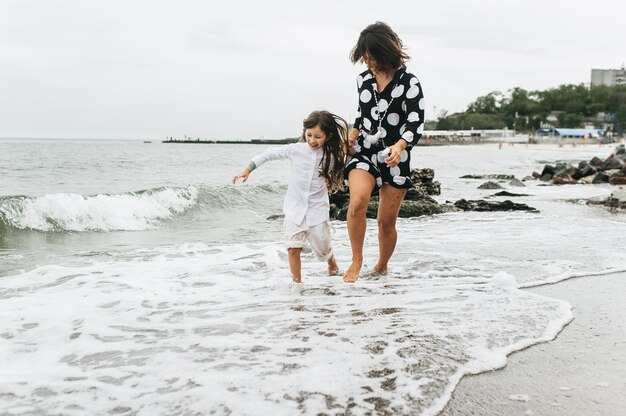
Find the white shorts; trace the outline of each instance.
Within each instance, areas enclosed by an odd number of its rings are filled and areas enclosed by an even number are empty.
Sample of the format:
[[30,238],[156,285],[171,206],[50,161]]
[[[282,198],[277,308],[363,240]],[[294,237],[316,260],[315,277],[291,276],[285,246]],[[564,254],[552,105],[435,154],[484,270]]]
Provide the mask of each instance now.
[[319,224],[310,227],[306,225],[304,220],[301,225],[297,225],[291,221],[285,218],[284,223],[284,229],[287,248],[304,248],[308,242],[316,255],[321,260],[328,260],[333,256],[332,243],[332,237],[334,230],[329,219]]

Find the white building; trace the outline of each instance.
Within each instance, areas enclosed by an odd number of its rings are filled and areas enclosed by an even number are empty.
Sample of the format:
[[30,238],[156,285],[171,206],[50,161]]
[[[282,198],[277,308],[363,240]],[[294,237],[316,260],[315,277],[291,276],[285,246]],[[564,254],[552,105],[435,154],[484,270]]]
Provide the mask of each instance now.
[[626,70],[623,65],[621,69],[591,69],[591,87],[595,86],[604,85],[609,86],[622,85],[626,85]]

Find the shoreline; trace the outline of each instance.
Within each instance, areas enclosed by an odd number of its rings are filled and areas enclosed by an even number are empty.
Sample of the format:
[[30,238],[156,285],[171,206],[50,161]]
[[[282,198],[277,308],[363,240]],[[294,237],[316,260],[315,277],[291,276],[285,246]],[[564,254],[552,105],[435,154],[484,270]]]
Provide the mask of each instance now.
[[[476,139],[472,138],[468,139],[447,140],[438,138],[428,138],[426,137],[419,140],[415,146],[419,147],[426,146],[482,145],[490,144],[509,145],[519,144],[530,145],[571,145],[575,146],[596,145],[608,145],[620,143],[620,140],[608,142],[594,139],[572,138],[550,139],[529,139],[523,140],[512,137],[505,137],[499,138],[493,137]],[[158,142],[165,144],[212,144],[216,145],[223,144],[248,144],[279,145],[299,142],[300,138],[289,138],[287,139],[263,139],[241,140],[202,140],[198,139],[194,140],[163,140]],[[144,141],[145,144],[150,141]]]
[[626,292],[626,271],[608,275],[575,277],[560,282],[522,289],[543,296],[565,300],[571,304],[574,318],[552,341],[537,344],[508,355],[506,366],[498,370],[463,377],[455,389],[450,400],[439,416],[474,415],[562,415],[575,416],[598,415],[620,415],[626,405],[626,357],[623,353],[626,349],[626,309],[622,305]]

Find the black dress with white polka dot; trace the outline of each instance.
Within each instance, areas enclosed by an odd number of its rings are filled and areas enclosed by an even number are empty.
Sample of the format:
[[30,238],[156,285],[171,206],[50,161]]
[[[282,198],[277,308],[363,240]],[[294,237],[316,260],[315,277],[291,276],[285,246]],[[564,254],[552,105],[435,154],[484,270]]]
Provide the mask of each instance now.
[[[396,70],[393,80],[378,94],[375,78],[370,70],[361,73],[357,78],[357,82],[359,97],[359,111],[353,127],[360,131],[356,146],[356,151],[349,162],[344,172],[344,177],[347,181],[349,173],[352,169],[361,169],[369,172],[374,176],[376,183],[374,194],[385,183],[398,188],[411,188],[412,184],[410,180],[410,150],[418,141],[422,135],[424,124],[424,98],[422,88],[416,76],[408,72],[404,66]],[[387,167],[384,160],[388,155],[385,149],[403,138],[408,144],[406,149],[401,156],[401,161],[398,166],[391,168]],[[377,142],[372,141],[372,136],[379,131],[380,136]],[[365,139],[370,134],[370,140]]]

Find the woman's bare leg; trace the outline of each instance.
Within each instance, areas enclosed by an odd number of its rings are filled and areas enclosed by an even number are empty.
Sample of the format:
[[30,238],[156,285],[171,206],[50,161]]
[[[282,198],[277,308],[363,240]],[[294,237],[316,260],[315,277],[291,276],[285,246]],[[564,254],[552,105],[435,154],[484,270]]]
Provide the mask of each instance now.
[[371,193],[374,189],[375,183],[374,177],[368,172],[358,169],[353,169],[349,174],[348,178],[350,197],[349,206],[347,216],[347,225],[352,251],[352,263],[347,270],[343,277],[344,282],[354,283],[358,278],[363,261],[363,246],[366,228],[366,214],[370,199]]
[[375,275],[382,275],[387,274],[388,268],[388,262],[394,252],[397,240],[396,222],[401,204],[407,191],[406,189],[396,188],[385,183],[380,190],[379,197],[379,206],[377,216],[378,224],[379,258],[372,272]]
[[289,265],[293,281],[297,283],[301,283],[301,256],[302,248],[289,248],[288,253]]

